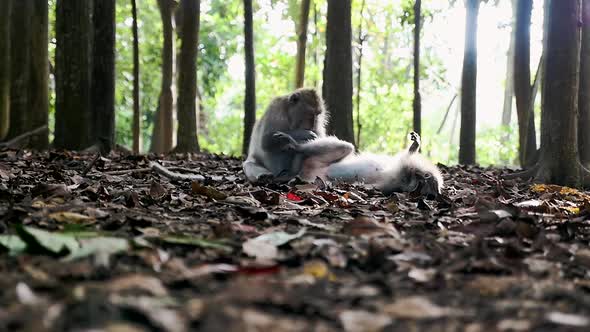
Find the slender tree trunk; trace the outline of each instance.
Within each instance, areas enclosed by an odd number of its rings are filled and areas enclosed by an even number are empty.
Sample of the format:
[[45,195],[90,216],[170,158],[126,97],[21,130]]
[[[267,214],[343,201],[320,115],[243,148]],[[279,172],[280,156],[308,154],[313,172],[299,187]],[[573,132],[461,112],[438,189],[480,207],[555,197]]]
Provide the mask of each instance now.
[[101,0],[94,2],[93,15],[93,26],[94,30],[92,64],[92,76],[91,91],[93,123],[94,127],[93,133],[95,142],[100,148],[102,153],[107,153],[114,147],[115,141],[115,49],[116,27],[115,14],[116,4],[116,0]]
[[326,39],[326,52],[324,64],[325,65],[324,72],[323,94],[327,107],[331,114],[329,129],[329,133],[334,135],[341,139],[354,143],[354,135],[352,113],[352,92],[353,88],[352,75],[352,57],[351,40],[352,36],[351,27],[351,0],[328,0]]
[[10,20],[12,9],[12,0],[7,0],[3,1],[0,1],[0,12],[5,14],[0,16],[0,140],[4,139],[8,133],[10,120],[10,49],[10,30],[11,25]]
[[11,39],[10,69],[11,73],[10,100],[10,121],[7,139],[13,138],[27,131],[31,121],[31,114],[29,106],[29,95],[34,92],[30,90],[31,61],[30,57],[32,32],[31,24],[32,2],[28,0],[20,0],[13,3],[13,9],[11,19]]
[[546,56],[546,71],[544,88],[545,102],[542,114],[541,155],[537,179],[546,182],[572,186],[579,186],[582,180],[581,175],[586,175],[579,161],[577,139],[577,109],[579,74],[580,32],[578,25],[580,9],[578,0],[550,1],[549,29]]
[[476,93],[477,71],[477,24],[480,0],[466,0],[467,13],[465,37],[465,46],[463,64],[461,102],[461,119],[460,138],[459,163],[464,164],[474,164],[476,161]]
[[514,62],[514,75],[515,83],[514,87],[515,91],[517,110],[519,129],[519,159],[522,166],[529,167],[534,164],[534,157],[536,149],[536,137],[534,122],[534,114],[529,113],[531,97],[530,48],[530,31],[532,7],[532,0],[519,0],[517,6],[515,59]]
[[198,40],[200,9],[200,0],[181,0],[180,4],[181,16],[181,21],[179,27],[178,26],[181,42],[179,59],[177,108],[178,118],[177,145],[176,150],[179,152],[195,152],[199,151],[199,146],[197,136],[196,95],[197,73],[196,61]]
[[364,18],[363,14],[365,6],[365,0],[363,0],[361,4],[359,25],[358,28],[358,37],[357,41],[358,45],[358,60],[356,78],[356,107],[357,133],[356,140],[357,148],[360,147],[360,141],[362,126],[360,115],[360,111],[361,99],[360,95],[361,93],[362,71],[363,49],[365,37],[363,31],[363,25],[362,25]]
[[582,38],[580,62],[580,83],[578,107],[579,114],[578,123],[578,139],[580,159],[583,165],[590,167],[590,0],[582,0],[583,4],[582,11]]
[[173,16],[173,12],[176,6],[175,0],[158,0],[158,4],[163,27],[162,66],[162,78],[161,89],[152,138],[151,147],[151,151],[159,154],[168,152],[172,150],[173,144],[173,93],[172,89],[174,73],[174,62],[175,58]]
[[310,0],[302,0],[300,10],[300,20],[297,33],[297,49],[296,72],[295,84],[296,88],[303,87],[304,83],[305,60],[307,36],[308,25],[310,6]]
[[[515,43],[516,21],[517,17],[516,10],[518,0],[512,0],[513,20],[511,24],[511,34],[509,48],[507,54],[507,62],[504,95],[504,99],[502,117],[501,124],[506,127],[510,125],[512,110],[512,105],[514,94],[514,59]],[[510,137],[506,136],[502,138],[503,145]]]
[[142,142],[141,131],[141,115],[139,91],[139,50],[138,42],[137,11],[136,0],[131,0],[132,8],[132,12],[133,52],[133,78],[134,76],[133,85],[133,145],[132,150],[134,154],[139,154],[141,149]]
[[[256,105],[255,82],[255,71],[254,50],[253,25],[252,0],[244,0],[244,30],[245,42],[244,46],[245,54],[245,85],[244,114],[244,125],[243,144],[242,151],[245,156],[248,152],[248,150],[251,136],[256,119]],[[303,58],[305,51],[305,44],[303,50]],[[309,9],[309,2],[308,4],[308,11]]]
[[413,125],[415,133],[421,134],[421,106],[420,83],[420,42],[421,20],[421,0],[416,0],[414,7],[414,78],[414,88],[413,111]]
[[90,79],[90,56],[91,24],[90,20],[91,2],[87,0],[57,0],[56,7],[56,75],[56,105],[55,140],[54,144],[56,148],[79,150],[92,146],[91,132]]
[[[31,114],[31,121],[28,125],[28,131],[48,125],[49,101],[49,64],[48,45],[49,41],[48,26],[48,2],[45,0],[33,0],[31,18],[31,41],[30,56],[31,66],[29,87],[29,91],[34,92],[29,95],[29,107]],[[48,148],[49,144],[49,134],[47,129],[37,135],[33,135],[30,139],[29,147],[39,150],[44,150]]]

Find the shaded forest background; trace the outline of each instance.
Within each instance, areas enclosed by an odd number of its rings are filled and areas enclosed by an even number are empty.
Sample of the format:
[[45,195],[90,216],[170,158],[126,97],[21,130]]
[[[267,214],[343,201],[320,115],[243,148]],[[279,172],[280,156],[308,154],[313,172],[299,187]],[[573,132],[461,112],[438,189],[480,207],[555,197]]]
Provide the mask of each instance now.
[[[362,125],[358,142],[361,151],[394,152],[403,147],[406,133],[412,128],[412,62],[414,1],[368,1],[352,2],[354,109],[355,135],[358,135],[358,123]],[[241,0],[202,0],[201,4],[197,81],[200,106],[198,135],[201,148],[212,152],[241,155],[244,96],[244,63],[243,4]],[[255,1],[253,5],[254,42],[256,73],[256,103],[259,116],[273,96],[286,93],[295,88],[295,75],[297,44],[297,32],[301,11],[299,0],[282,1]],[[459,73],[448,73],[442,60],[451,52],[428,42],[433,38],[427,36],[421,55],[422,97],[427,102],[422,121],[425,152],[437,161],[456,164],[458,156],[459,120]],[[149,151],[161,86],[163,27],[157,1],[137,1],[140,75],[139,88],[140,94],[142,151]],[[116,143],[132,148],[133,90],[133,59],[132,6],[129,0],[116,0]],[[478,125],[477,162],[484,164],[515,164],[518,146],[516,117],[513,113],[510,125]],[[327,1],[311,1],[309,16],[304,85],[321,89],[325,42]],[[423,22],[422,36],[436,34],[433,17],[447,17],[463,10],[463,2],[422,1]],[[55,0],[49,0],[49,58],[53,65],[55,57]],[[55,100],[54,77],[50,74],[50,128],[54,128]],[[509,36],[513,17],[507,17],[504,23],[496,26],[498,35]],[[497,6],[510,7],[509,0],[502,3],[481,4],[493,12]],[[440,96],[436,109],[432,109],[432,96]],[[503,93],[503,82],[497,82],[496,94]],[[535,1],[535,12],[542,11],[542,2]],[[457,31],[457,40],[462,43],[462,31]],[[359,58],[363,72],[358,80]],[[497,45],[491,42],[483,51]],[[462,54],[462,48],[452,52]],[[534,58],[532,67],[538,66]]]
[[[354,126],[338,136],[354,141],[360,150],[393,153],[404,147],[406,135],[412,128],[422,133],[426,155],[442,163],[533,165],[540,142],[540,107],[542,99],[543,63],[548,18],[544,9],[550,2],[546,0],[506,1],[420,1],[398,0],[385,3],[372,0],[352,1],[352,8],[336,8],[341,2],[333,1],[334,13],[349,12],[329,23],[329,1],[251,1],[231,0],[175,1],[171,0],[141,1],[113,0],[89,6],[91,35],[86,38],[94,48],[75,65],[92,68],[92,95],[99,103],[92,101],[88,107],[99,108],[101,77],[109,77],[110,72],[101,72],[100,58],[101,46],[110,43],[102,29],[108,29],[112,5],[115,19],[115,139],[117,144],[138,152],[159,151],[152,138],[161,130],[194,132],[176,124],[196,123],[198,140],[166,143],[171,146],[193,144],[205,151],[235,155],[242,155],[244,125],[254,119],[243,111],[254,105],[259,117],[271,99],[303,85],[325,90],[325,86],[343,90],[346,112],[338,111],[333,118],[339,119],[352,110],[343,122]],[[58,101],[55,74],[60,54],[56,51],[59,9],[55,0],[49,0],[45,9],[42,1],[12,2],[11,31],[12,54],[38,53],[42,40],[31,37],[30,43],[21,43],[19,37],[36,17],[22,14],[48,11],[47,24],[49,30],[49,143],[57,130],[55,111]],[[336,32],[332,36],[351,40],[349,53],[348,46],[331,53],[352,54],[352,74],[344,74],[353,81],[340,86],[337,75],[326,72],[324,65],[329,57],[330,40],[326,39],[331,26]],[[158,127],[157,114],[163,99],[179,104],[172,108],[197,109],[197,120],[176,118],[174,128]],[[27,61],[12,60],[11,71],[23,77],[39,71],[28,69]],[[35,93],[19,97],[18,79],[12,74],[12,102],[21,97],[35,104]],[[196,98],[176,98],[181,80],[190,89],[196,89]],[[255,96],[245,100],[244,86],[256,77]],[[196,59],[197,79],[185,74],[194,70],[178,69]],[[185,36],[194,42],[182,43],[182,26],[191,26]],[[186,53],[196,52],[194,57],[182,58],[184,44],[190,46]],[[66,54],[64,62],[76,62],[75,53]],[[78,49],[65,38],[68,52]],[[243,74],[252,63],[256,74]],[[248,35],[248,21],[251,16],[253,36]],[[71,2],[63,0],[63,8],[73,8]],[[69,95],[64,100],[75,103],[77,97]],[[173,37],[174,45],[167,44],[165,36]],[[582,60],[587,49],[582,41]],[[329,107],[333,103],[323,90]],[[325,78],[336,77],[336,84]],[[498,63],[503,72],[498,75]],[[304,57],[297,57],[304,49]]]

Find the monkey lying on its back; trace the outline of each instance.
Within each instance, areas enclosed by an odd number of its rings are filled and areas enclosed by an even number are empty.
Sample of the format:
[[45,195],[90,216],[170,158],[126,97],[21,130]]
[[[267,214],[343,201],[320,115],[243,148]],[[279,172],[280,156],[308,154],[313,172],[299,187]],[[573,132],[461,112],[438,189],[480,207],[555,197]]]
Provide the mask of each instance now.
[[[427,159],[418,153],[420,146],[420,136],[412,131],[410,135],[411,146],[407,149],[393,156],[371,154],[367,153],[355,154],[351,150],[347,152],[341,148],[342,142],[334,137],[328,137],[318,138],[308,142],[296,145],[292,148],[295,153],[300,153],[304,155],[303,165],[299,175],[304,180],[311,181],[318,177],[324,179],[348,182],[355,182],[359,181],[375,187],[387,195],[397,192],[417,192],[428,197],[434,197],[438,195],[443,185],[443,178],[438,168]],[[346,153],[344,159],[342,153]]]

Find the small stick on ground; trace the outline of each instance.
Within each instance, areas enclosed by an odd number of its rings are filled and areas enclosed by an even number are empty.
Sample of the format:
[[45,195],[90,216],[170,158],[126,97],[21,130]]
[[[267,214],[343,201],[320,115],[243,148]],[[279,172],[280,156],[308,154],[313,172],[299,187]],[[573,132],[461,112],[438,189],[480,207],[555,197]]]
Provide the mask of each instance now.
[[98,153],[96,155],[86,168],[84,170],[81,175],[84,176],[88,175],[87,174],[93,167],[101,156],[101,155],[102,154]]
[[157,162],[150,162],[150,166],[152,170],[159,174],[164,176],[172,180],[183,181],[202,181],[205,179],[202,175],[194,174],[184,174],[176,172],[171,171]]

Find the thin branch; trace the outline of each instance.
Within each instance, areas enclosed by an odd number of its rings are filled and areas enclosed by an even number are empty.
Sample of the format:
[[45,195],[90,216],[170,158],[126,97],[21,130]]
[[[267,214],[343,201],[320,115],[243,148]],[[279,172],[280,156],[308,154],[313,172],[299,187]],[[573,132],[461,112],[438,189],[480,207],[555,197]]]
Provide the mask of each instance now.
[[17,136],[10,140],[3,143],[0,143],[0,148],[6,148],[4,147],[13,148],[17,146],[18,146],[20,142],[31,137],[32,136],[37,135],[42,133],[48,129],[47,124],[30,131]]

